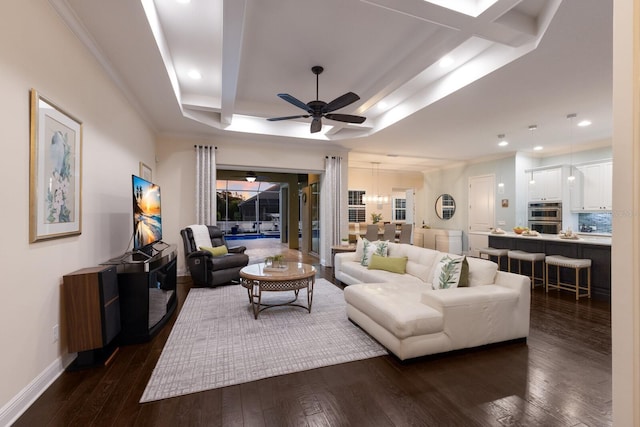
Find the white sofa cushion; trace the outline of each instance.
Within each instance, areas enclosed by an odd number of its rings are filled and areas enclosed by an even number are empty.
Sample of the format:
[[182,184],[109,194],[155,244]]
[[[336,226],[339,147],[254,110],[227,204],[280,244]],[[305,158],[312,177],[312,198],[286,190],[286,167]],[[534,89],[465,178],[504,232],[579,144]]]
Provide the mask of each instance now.
[[473,286],[486,285],[495,283],[496,274],[498,270],[498,265],[491,261],[479,258],[467,257],[467,259],[469,266],[469,287]]
[[420,279],[409,274],[400,274],[382,270],[371,270],[363,266],[359,262],[342,259],[340,265],[340,272],[355,279],[360,283],[367,283],[388,282],[414,284],[425,284]]
[[388,248],[388,256],[395,257],[401,257],[406,256],[408,259],[406,268],[406,272],[411,275],[421,279],[425,283],[431,283],[432,276],[431,272],[435,261],[440,258],[441,252],[412,245],[395,243],[390,242]]
[[421,301],[442,313],[444,324],[444,330],[451,340],[455,348],[474,347],[480,345],[507,340],[518,336],[514,326],[519,292],[499,285],[484,285],[471,288],[462,288],[426,291],[422,294]]
[[368,283],[357,285],[350,285],[344,289],[344,295],[346,302],[359,310],[399,339],[442,332],[444,327],[443,316],[439,311],[420,302],[420,292],[428,288],[424,285],[389,283]]

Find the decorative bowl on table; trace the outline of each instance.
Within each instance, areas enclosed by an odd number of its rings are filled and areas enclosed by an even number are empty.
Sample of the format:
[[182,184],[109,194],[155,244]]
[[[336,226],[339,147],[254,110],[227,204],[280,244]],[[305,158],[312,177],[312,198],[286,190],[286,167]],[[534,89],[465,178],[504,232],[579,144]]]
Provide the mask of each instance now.
[[529,230],[528,227],[524,227],[518,226],[516,227],[514,227],[513,230],[516,234],[522,234],[524,232]]

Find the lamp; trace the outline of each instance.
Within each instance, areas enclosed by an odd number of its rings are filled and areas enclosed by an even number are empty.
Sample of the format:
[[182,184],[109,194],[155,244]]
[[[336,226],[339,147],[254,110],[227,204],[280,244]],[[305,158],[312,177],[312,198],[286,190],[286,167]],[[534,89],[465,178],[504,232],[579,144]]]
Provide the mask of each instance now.
[[504,134],[498,134],[498,137],[499,141],[498,146],[503,147],[504,147],[510,144],[508,142],[505,138],[506,135]]
[[379,162],[372,162],[372,181],[373,183],[374,168],[374,164],[376,168],[376,193],[371,195],[365,194],[362,199],[364,203],[375,203],[379,205],[389,203],[389,196],[377,194],[379,189]]
[[256,172],[249,171],[248,173],[247,171],[246,178],[245,176],[246,181],[251,182],[251,183],[256,181],[257,177],[255,173]]
[[[534,183],[535,185],[535,180],[533,174],[533,170],[531,170],[531,172],[529,184],[533,185]],[[537,130],[537,125],[531,125],[528,127],[529,131],[533,131]],[[534,151],[535,149],[535,147],[533,147],[534,139],[532,136],[532,146]]]
[[569,183],[571,183],[575,180],[573,163],[573,119],[577,118],[577,113],[571,113],[566,116],[568,120],[569,118],[570,124],[570,169],[568,179]]

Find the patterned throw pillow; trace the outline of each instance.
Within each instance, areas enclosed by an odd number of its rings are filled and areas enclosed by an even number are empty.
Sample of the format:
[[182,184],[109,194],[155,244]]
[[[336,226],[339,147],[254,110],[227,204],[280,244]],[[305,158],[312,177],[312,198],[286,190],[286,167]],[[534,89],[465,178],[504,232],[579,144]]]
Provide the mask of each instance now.
[[449,289],[458,287],[460,279],[464,257],[452,257],[448,254],[441,258],[441,259],[434,269],[434,274],[432,284],[432,289]]
[[368,266],[372,256],[374,253],[382,257],[386,257],[388,252],[388,241],[377,241],[371,242],[364,238],[363,239],[364,244],[363,249],[363,254],[361,262],[361,265]]

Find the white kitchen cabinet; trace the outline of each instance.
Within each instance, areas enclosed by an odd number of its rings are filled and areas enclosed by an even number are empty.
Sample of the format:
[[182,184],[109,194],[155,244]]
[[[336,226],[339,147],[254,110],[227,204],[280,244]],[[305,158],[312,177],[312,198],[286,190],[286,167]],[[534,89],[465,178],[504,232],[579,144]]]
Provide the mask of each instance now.
[[532,175],[535,182],[533,184],[529,183],[529,201],[533,202],[546,201],[562,201],[563,196],[562,175],[562,168],[551,168],[553,169],[548,169],[533,171]]
[[605,162],[581,166],[579,169],[582,174],[582,208],[577,210],[588,211],[607,211],[612,209],[612,162]]

